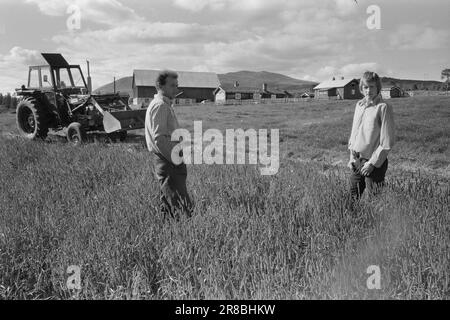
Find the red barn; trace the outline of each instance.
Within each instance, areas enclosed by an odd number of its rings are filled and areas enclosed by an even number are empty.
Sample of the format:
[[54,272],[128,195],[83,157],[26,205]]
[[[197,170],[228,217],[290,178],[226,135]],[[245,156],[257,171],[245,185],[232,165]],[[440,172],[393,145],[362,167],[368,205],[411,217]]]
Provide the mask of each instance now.
[[337,81],[334,77],[333,80],[326,81],[318,85],[314,88],[315,94],[315,99],[340,99],[338,100],[347,99],[362,99],[363,97],[359,89],[359,79],[346,79],[342,78]]

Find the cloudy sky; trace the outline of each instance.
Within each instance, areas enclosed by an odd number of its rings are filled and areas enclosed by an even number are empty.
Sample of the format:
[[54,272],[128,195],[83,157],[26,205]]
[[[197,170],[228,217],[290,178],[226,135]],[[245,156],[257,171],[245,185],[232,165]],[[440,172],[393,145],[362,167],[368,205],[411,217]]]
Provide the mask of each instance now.
[[[449,17],[450,1],[445,0],[249,0],[43,0],[0,0],[0,92],[10,91],[26,82],[28,65],[42,63],[39,52],[61,52],[71,64],[85,64],[86,59],[91,60],[94,88],[111,81],[113,77],[131,76],[133,69],[159,69],[166,68],[189,71],[210,71],[221,73],[243,70],[278,72],[301,79],[321,81],[334,76],[359,76],[363,70],[372,69],[382,74],[401,78],[439,80],[441,70],[450,66],[450,21]],[[366,12],[370,5],[377,5],[380,9],[381,29],[369,29],[366,24],[371,15]],[[77,11],[80,15],[78,26]]]

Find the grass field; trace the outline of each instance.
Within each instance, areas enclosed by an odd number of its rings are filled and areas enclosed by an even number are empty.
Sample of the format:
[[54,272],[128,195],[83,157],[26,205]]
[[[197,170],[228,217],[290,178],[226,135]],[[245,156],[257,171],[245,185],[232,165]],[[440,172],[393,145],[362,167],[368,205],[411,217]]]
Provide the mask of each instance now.
[[[14,137],[14,114],[0,113],[0,298],[13,299],[74,298],[66,286],[68,265],[81,266],[82,289],[75,298],[116,299],[269,299],[446,299],[450,298],[450,235],[449,142],[450,97],[415,97],[407,99],[392,100],[396,117],[398,141],[391,155],[387,188],[375,199],[364,198],[354,214],[347,211],[347,143],[355,102],[313,102],[296,105],[260,105],[218,108],[204,107],[181,107],[176,110],[183,126],[192,129],[192,120],[203,120],[203,128],[269,128],[280,129],[281,168],[277,175],[263,177],[254,166],[189,166],[188,186],[196,205],[193,218],[179,221],[164,221],[158,211],[158,188],[152,174],[151,162],[139,132],[127,143],[110,144],[92,143],[76,148],[56,139],[49,142],[30,142]],[[368,290],[366,270],[372,264],[381,268],[381,290]]]

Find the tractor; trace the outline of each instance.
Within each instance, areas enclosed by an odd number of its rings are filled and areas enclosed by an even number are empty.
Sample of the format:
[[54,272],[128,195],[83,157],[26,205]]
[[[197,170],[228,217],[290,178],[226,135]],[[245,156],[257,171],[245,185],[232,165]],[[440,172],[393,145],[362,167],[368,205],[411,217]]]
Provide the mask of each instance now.
[[31,140],[46,138],[50,131],[64,134],[70,143],[77,145],[87,141],[87,134],[94,132],[105,132],[113,139],[125,140],[127,136],[127,131],[144,128],[145,124],[145,110],[133,110],[128,106],[128,101],[119,94],[96,95],[91,93],[79,65],[70,65],[61,54],[53,53],[41,53],[48,65],[29,66],[28,86],[22,85],[21,89],[16,89],[17,94],[21,99],[17,107],[16,114],[17,127],[20,135]]

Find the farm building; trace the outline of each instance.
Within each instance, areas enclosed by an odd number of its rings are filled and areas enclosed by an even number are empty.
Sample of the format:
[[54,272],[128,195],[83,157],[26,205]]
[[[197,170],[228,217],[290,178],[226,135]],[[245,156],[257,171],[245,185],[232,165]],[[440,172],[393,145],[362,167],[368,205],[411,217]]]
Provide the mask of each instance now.
[[315,95],[313,95],[315,94],[310,92],[306,92],[302,94],[301,93],[300,98],[305,98],[303,99],[308,98],[314,98]]
[[397,98],[404,96],[403,91],[400,87],[394,86],[392,87],[383,87],[381,92],[382,96],[384,99]]
[[214,91],[215,99],[216,103],[224,103],[228,100],[249,100],[272,99],[278,99],[287,98],[291,96],[289,92],[277,89],[268,89],[267,83],[262,84],[261,88],[253,87],[240,86],[236,81],[233,85],[229,84],[225,84],[221,85]]
[[[196,72],[176,71],[179,77],[178,76],[179,89],[181,94],[176,99],[175,103],[184,104],[195,103],[205,101],[205,100],[214,101],[214,91],[219,87],[220,83],[217,74],[204,72]],[[155,85],[157,77],[160,71],[156,70],[134,70],[132,83],[133,95],[133,104],[146,106],[150,103],[157,91]]]
[[321,83],[314,88],[315,96],[316,99],[359,99],[364,98],[359,89],[359,79],[346,79],[342,78],[337,80],[334,77],[333,80],[326,81]]

